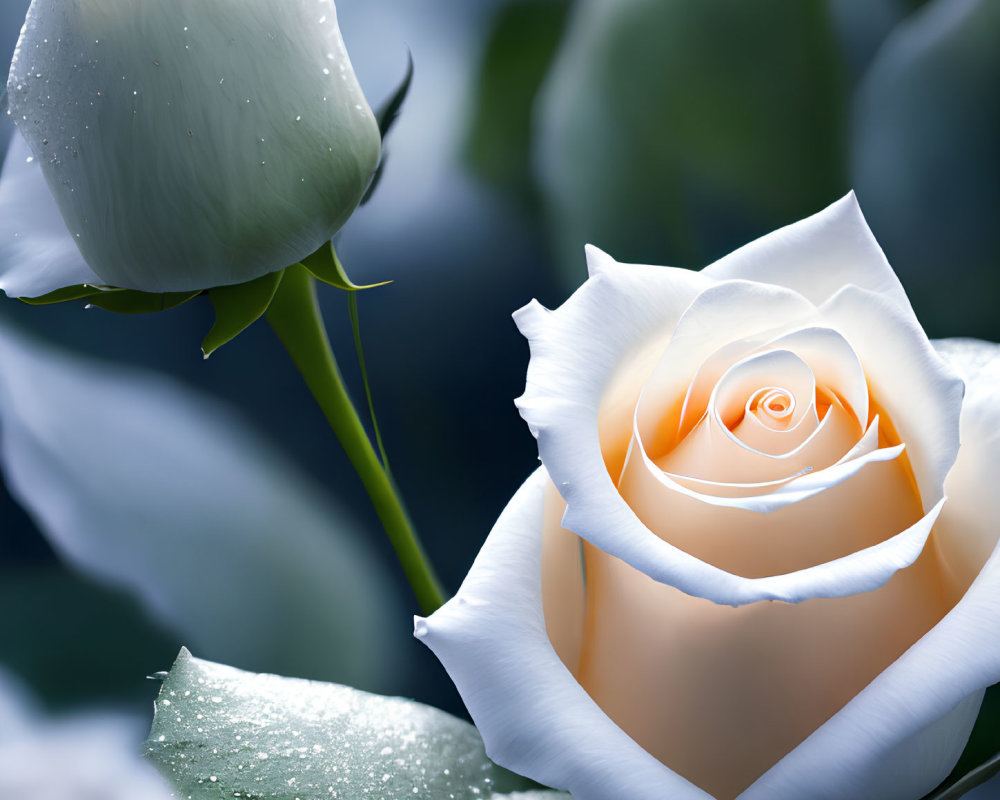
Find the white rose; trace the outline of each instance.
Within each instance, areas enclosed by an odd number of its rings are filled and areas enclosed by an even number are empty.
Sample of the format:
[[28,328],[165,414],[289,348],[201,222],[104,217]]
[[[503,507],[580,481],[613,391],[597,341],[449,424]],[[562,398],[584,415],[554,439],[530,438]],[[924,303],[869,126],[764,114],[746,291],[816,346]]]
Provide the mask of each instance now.
[[933,350],[851,194],[822,212],[745,246],[701,272],[619,264],[593,247],[587,251],[591,279],[555,312],[532,303],[515,316],[532,349],[526,391],[517,404],[537,440],[543,466],[523,485],[500,518],[455,599],[415,627],[456,683],[496,762],[585,800],[886,800],[919,798],[946,777],[964,747],[986,687],[1000,680],[1000,567],[990,558],[998,533],[1000,363],[993,345],[975,341],[948,347],[970,384],[963,406],[963,382]]
[[[333,235],[358,204],[380,157],[379,128],[358,84],[341,37],[333,0],[32,0],[8,78],[9,111],[43,172],[68,228],[94,275],[91,282],[153,292],[186,291],[248,281],[302,260]],[[11,268],[1,285],[8,294],[35,296],[80,280],[72,264],[62,271],[43,264],[45,279]]]

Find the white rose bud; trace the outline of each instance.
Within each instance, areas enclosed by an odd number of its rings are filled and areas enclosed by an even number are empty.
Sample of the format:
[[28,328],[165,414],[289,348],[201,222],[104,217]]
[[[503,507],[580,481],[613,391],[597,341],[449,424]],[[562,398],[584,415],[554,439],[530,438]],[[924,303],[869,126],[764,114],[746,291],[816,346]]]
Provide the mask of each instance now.
[[313,252],[342,226],[358,203],[380,158],[379,129],[355,77],[337,23],[333,0],[33,0],[13,60],[8,81],[9,111],[42,168],[71,234],[92,270],[107,284],[152,292],[183,291],[248,281],[296,262]]

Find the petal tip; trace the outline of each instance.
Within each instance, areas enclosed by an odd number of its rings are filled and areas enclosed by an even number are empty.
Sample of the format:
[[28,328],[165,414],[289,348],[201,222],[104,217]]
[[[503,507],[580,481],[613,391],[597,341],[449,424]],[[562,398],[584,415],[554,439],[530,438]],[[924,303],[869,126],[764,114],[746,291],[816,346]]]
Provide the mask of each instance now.
[[588,243],[584,247],[589,277],[594,277],[617,265],[617,263],[612,257],[602,250],[594,245]]
[[535,338],[538,334],[547,317],[551,312],[534,298],[528,303],[513,313],[512,317],[522,335],[529,339]]

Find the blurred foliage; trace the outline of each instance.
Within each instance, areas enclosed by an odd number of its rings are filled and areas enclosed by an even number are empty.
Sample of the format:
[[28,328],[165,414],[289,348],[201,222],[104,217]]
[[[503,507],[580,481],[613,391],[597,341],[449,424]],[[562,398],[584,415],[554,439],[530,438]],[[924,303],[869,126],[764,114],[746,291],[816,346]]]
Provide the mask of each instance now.
[[532,134],[532,110],[535,98],[558,47],[569,12],[569,2],[565,0],[516,0],[501,8],[494,21],[483,52],[472,94],[472,118],[465,144],[465,160],[476,174],[512,193],[523,203],[533,205],[534,190],[531,160]]
[[848,189],[842,143],[846,103],[834,30],[823,0],[801,2],[720,0],[691,3],[681,0],[584,0],[577,8],[562,49],[540,99],[537,161],[552,213],[557,258],[576,282],[583,276],[582,244],[587,241],[611,252],[618,260],[699,267],[757,236],[822,208]]
[[[852,187],[930,334],[1000,338],[1000,321],[991,310],[1000,287],[1000,47],[1000,4],[986,0],[812,0],[794,4],[732,0],[577,0],[563,25],[560,4],[517,0],[498,13],[484,47],[466,151],[473,170],[532,211],[541,188],[545,213],[531,215],[550,244],[567,291],[585,277],[582,244],[591,241],[621,260],[700,267],[761,234],[820,210]],[[948,274],[949,301],[941,302],[941,274]]]
[[64,708],[99,703],[146,709],[156,690],[144,677],[169,662],[180,640],[152,620],[126,592],[98,585],[58,565],[28,567],[0,569],[0,607],[6,610],[0,617],[0,662],[19,673],[49,707]]
[[[852,177],[860,202],[887,255],[910,294],[919,318],[932,332],[1000,339],[1000,327],[994,310],[1000,290],[1000,20],[1000,4],[992,0],[936,0],[898,26],[880,50],[856,96],[852,136]],[[948,293],[940,291],[945,280]]]

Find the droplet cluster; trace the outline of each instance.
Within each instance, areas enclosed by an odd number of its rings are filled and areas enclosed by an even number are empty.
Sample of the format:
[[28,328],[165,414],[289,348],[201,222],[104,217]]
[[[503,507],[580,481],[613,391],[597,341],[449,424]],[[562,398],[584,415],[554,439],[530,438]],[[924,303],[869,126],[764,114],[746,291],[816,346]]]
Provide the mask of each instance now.
[[438,800],[473,800],[524,786],[519,779],[488,761],[476,728],[437,709],[400,698],[382,697],[339,685],[249,673],[196,659],[183,650],[161,689],[146,753],[175,785],[177,798],[216,798],[318,800],[322,798],[392,800],[423,797]]

